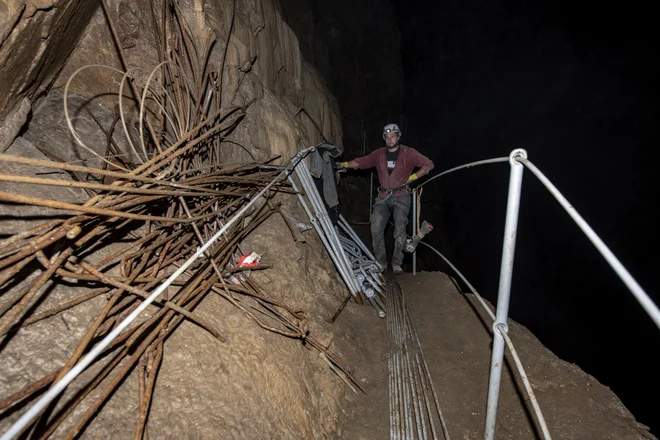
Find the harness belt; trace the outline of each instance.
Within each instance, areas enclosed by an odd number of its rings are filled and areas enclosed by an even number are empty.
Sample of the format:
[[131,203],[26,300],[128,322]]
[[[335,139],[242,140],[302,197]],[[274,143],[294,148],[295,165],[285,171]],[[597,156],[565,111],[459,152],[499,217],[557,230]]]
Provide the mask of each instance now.
[[408,183],[407,183],[398,187],[386,189],[382,187],[378,186],[377,190],[379,198],[382,194],[385,194],[385,197],[383,201],[387,200],[390,197],[395,193],[398,192],[403,191],[404,194],[409,194],[411,193],[411,189]]

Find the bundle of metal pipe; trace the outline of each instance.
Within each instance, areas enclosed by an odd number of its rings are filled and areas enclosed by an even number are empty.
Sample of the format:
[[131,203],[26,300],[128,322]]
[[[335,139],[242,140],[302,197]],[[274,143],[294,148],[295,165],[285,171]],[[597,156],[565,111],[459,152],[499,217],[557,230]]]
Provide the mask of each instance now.
[[[317,188],[306,164],[303,160],[295,170],[295,174],[305,195],[298,194],[299,200],[342,278],[355,300],[359,302],[363,294],[377,312],[380,317],[385,317],[385,308],[381,296],[383,289],[383,281],[380,274],[382,268],[342,216],[340,216],[338,224],[344,232],[345,236],[340,235],[339,231],[332,223],[322,198]],[[298,187],[292,176],[288,176],[292,186],[297,191]]]
[[384,279],[382,273],[384,268],[378,263],[373,255],[341,214],[340,214],[338,224],[344,235],[338,236],[342,246],[349,260],[354,274],[367,299],[378,313],[379,317],[384,318],[386,314],[384,302]]
[[[420,342],[405,305],[403,293],[390,272],[387,272],[386,292],[388,316],[387,324],[392,337],[388,360],[390,399],[390,439],[397,440],[440,438],[449,439],[449,435]],[[441,426],[441,433],[435,426],[439,422]]]

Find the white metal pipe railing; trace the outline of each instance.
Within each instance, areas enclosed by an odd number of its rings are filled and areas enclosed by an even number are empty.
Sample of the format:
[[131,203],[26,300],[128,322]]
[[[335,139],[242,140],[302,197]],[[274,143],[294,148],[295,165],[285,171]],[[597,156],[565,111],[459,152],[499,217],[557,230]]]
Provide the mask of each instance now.
[[[515,159],[519,161],[533,173],[556,199],[567,212],[609,264],[622,281],[635,297],[657,326],[660,328],[660,310],[658,307],[620,261],[612,252],[609,248],[555,186],[535,165],[526,158],[519,158]],[[500,157],[468,163],[446,170],[431,177],[416,187],[419,189],[431,181],[455,171],[480,165],[486,164],[506,162],[510,160],[509,157]]]
[[[418,188],[437,178],[458,170],[478,165],[510,161],[511,171],[508,199],[497,306],[497,315],[494,315],[483,299],[455,267],[438,251],[426,243],[420,242],[433,250],[444,259],[469,287],[494,321],[493,332],[494,337],[489,388],[487,416],[485,430],[485,439],[494,438],[504,344],[508,345],[538,418],[545,439],[549,439],[550,435],[537,402],[518,356],[508,335],[508,312],[518,216],[522,178],[523,165],[529,169],[546,187],[581,229],[623,282],[658,327],[660,328],[660,310],[629,272],[569,202],[539,169],[528,160],[524,150],[513,150],[508,158],[496,158],[469,163],[445,171],[434,176],[418,186]],[[413,215],[416,217],[419,203],[413,203]],[[412,270],[416,270],[415,263]]]
[[[511,166],[502,254],[500,276],[496,309],[496,317],[493,327],[493,344],[489,385],[485,431],[484,439],[493,440],[495,436],[496,419],[499,396],[505,341],[501,333],[508,330],[508,315],[513,268],[521,193],[523,172],[524,168],[522,164],[516,161],[517,156],[526,158],[526,150],[519,149],[511,152],[510,157],[510,166]],[[498,331],[499,327],[503,329],[503,332]]]
[[421,244],[429,248],[442,258],[462,280],[468,287],[483,307],[493,321],[495,321],[495,315],[492,310],[488,306],[483,298],[476,290],[472,285],[454,265],[442,254],[436,249],[430,245],[420,240],[420,244]]
[[551,193],[601,254],[651,318],[660,329],[660,310],[620,261],[589,225],[568,201],[558,189],[554,186],[544,174],[526,158],[517,159],[532,172]]
[[447,170],[433,176],[427,179],[419,185],[417,185],[417,188],[420,188],[432,181],[440,177],[453,172],[466,168],[470,168],[474,166],[482,165],[486,164],[508,162],[510,157],[498,157],[500,158],[495,158],[477,161],[461,165]]
[[[412,192],[412,209],[413,213],[412,230],[412,238],[416,237],[417,233],[418,219],[418,208],[417,191],[416,187]],[[413,265],[413,275],[416,275],[417,263],[417,258],[416,247],[412,255]]]
[[373,171],[370,174],[370,183],[369,202],[369,221],[371,218],[371,216],[373,212],[373,204],[374,206],[373,199],[374,199],[373,194],[373,176],[374,178]]
[[546,423],[544,417],[534,393],[530,382],[526,374],[521,361],[509,336],[508,335],[508,330],[504,328],[501,324],[497,324],[497,329],[505,340],[520,376],[525,388],[540,426],[544,439],[551,440],[551,436]]
[[[513,344],[503,327],[498,326],[498,331],[500,331],[514,360],[515,365],[524,385],[538,422],[545,439],[550,440],[551,438],[546,422],[539,405],[523,366],[520,360]],[[494,322],[496,318],[493,312],[482,297],[465,277],[445,256],[432,246],[422,241],[419,243],[424,245],[434,252],[446,262],[459,277],[468,287],[490,317]]]
[[[417,191],[431,181],[443,176],[462,169],[469,168],[480,165],[505,162],[509,161],[509,157],[498,157],[500,158],[495,158],[477,161],[461,165],[444,171],[429,178],[417,186],[413,192],[413,238],[416,234],[417,220],[419,207],[418,204],[422,202],[417,200]],[[416,249],[413,253],[413,275],[416,275],[417,261],[417,253]]]
[[[164,291],[219,238],[239,219],[243,216],[252,205],[260,198],[281,178],[290,171],[286,167],[267,185],[242,208],[215,234],[187,260],[164,282],[157,288],[129,315],[122,321],[96,345],[64,376],[57,382],[27,411],[3,434],[0,440],[12,440],[24,430],[78,375],[82,373],[123,330],[129,325]],[[292,170],[298,164],[305,155],[312,151],[315,147],[309,147],[296,154],[290,161]]]

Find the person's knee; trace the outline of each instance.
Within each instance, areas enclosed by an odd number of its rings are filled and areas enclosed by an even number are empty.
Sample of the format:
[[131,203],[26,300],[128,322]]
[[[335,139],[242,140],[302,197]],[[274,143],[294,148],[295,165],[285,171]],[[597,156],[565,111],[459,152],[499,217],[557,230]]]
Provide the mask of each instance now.
[[371,218],[370,225],[371,233],[375,235],[381,234],[384,232],[386,225],[386,220],[384,216],[374,213]]
[[370,227],[371,232],[372,236],[378,236],[384,234],[385,227],[381,223],[376,221],[372,221]]

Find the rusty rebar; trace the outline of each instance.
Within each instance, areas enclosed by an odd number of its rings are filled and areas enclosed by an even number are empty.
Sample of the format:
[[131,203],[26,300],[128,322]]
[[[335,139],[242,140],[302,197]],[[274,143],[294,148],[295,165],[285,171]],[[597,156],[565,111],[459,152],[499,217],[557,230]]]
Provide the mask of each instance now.
[[[209,332],[217,339],[224,343],[226,340],[213,326],[179,306],[169,301],[156,300],[152,303],[162,307],[166,307],[184,316],[196,324]],[[110,277],[103,274],[87,263],[81,262],[80,265],[87,271],[103,282],[136,295],[145,299],[149,297],[149,293],[140,289],[113,279]]]
[[[200,52],[176,6],[163,0],[160,56],[164,63],[160,80],[162,90],[145,89],[157,103],[155,122],[160,118],[157,136],[148,117],[144,119],[152,140],[143,150],[150,152],[143,164],[125,172],[67,164],[55,158],[53,162],[0,154],[1,161],[116,179],[110,184],[0,174],[0,180],[29,184],[80,188],[100,192],[81,204],[0,192],[0,201],[65,210],[62,219],[48,221],[0,241],[0,288],[10,289],[25,270],[43,270],[10,300],[0,323],[0,335],[12,330],[10,337],[20,336],[23,327],[59,314],[95,297],[104,300],[62,368],[47,375],[0,401],[0,411],[34,396],[59,380],[90,350],[94,342],[111,331],[141,304],[147,294],[175,271],[203,243],[282,170],[256,163],[224,164],[220,162],[222,142],[245,116],[254,99],[240,106],[223,109],[216,82],[224,75],[224,63],[219,73],[210,63],[214,40],[210,35]],[[277,192],[293,192],[287,183],[273,184],[265,205],[249,213],[250,220],[236,223],[164,292],[152,314],[121,333],[102,353],[101,369],[53,414],[57,398],[42,414],[34,427],[33,438],[47,438],[72,416],[83,400],[90,402],[84,412],[73,420],[63,438],[77,437],[133,368],[138,367],[138,410],[135,439],[144,438],[159,367],[163,358],[163,343],[185,318],[191,320],[224,343],[224,337],[193,310],[211,291],[223,297],[261,328],[302,342],[306,347],[318,350],[340,377],[359,387],[345,363],[311,336],[304,313],[272,298],[254,279],[254,267],[250,279],[236,263],[241,241],[277,211],[290,226],[279,204],[270,199]],[[83,286],[107,285],[43,310],[39,304],[48,289],[63,279],[73,279]],[[102,3],[122,63],[128,68],[106,1]],[[130,240],[97,262],[95,253],[114,240]],[[143,105],[136,82],[128,81],[139,108]],[[229,273],[241,280],[240,285],[226,282]],[[179,120],[168,122],[164,112],[169,112]],[[111,146],[113,135],[104,131]]]

